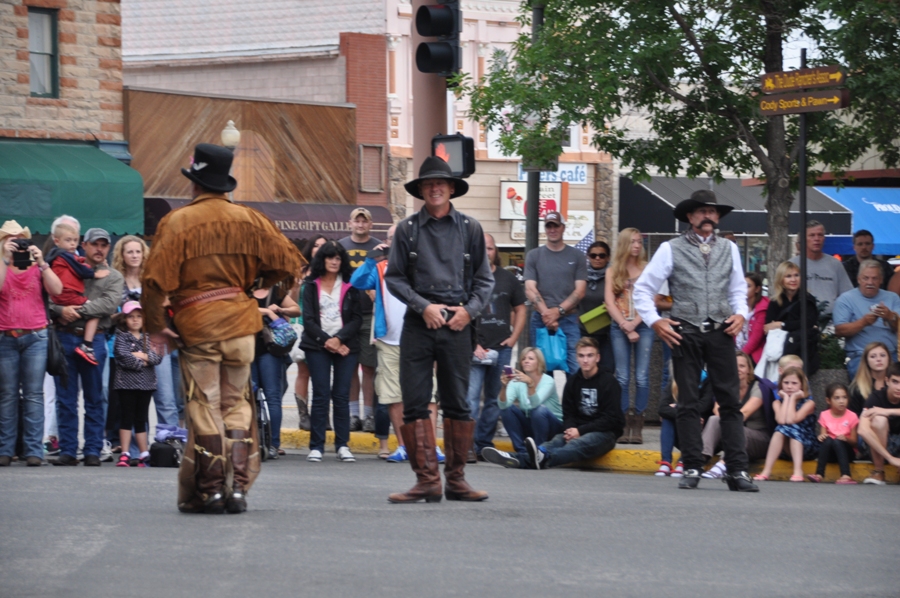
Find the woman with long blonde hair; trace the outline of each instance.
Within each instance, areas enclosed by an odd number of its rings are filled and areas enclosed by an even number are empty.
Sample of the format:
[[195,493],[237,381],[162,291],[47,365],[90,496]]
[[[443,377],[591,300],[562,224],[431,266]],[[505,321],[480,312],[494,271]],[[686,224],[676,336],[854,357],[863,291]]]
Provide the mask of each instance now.
[[886,382],[886,371],[892,360],[888,346],[879,341],[868,343],[863,351],[856,374],[849,387],[850,395],[848,409],[859,415],[861,414],[864,404],[873,391],[884,389]]
[[[612,321],[610,334],[615,358],[615,373],[622,390],[621,405],[626,417],[625,431],[619,441],[621,443],[642,444],[643,413],[649,403],[649,370],[652,345],[655,336],[653,330],[644,323],[635,308],[632,295],[634,284],[648,263],[640,231],[635,228],[625,228],[619,234],[613,259],[606,276],[605,303]],[[629,384],[632,359],[635,363],[636,393],[634,408],[630,408]]]
[[[767,335],[773,329],[783,329],[789,334],[783,349],[783,355],[800,355],[802,346],[800,337],[801,319],[799,299],[800,279],[800,267],[792,262],[784,261],[777,268],[767,310],[764,330]],[[807,331],[808,371],[810,376],[817,372],[819,366],[818,345],[818,311],[815,298],[807,292]]]
[[112,268],[120,272],[125,279],[125,285],[123,289],[123,303],[128,300],[139,300],[141,289],[141,277],[146,259],[149,253],[149,248],[142,238],[134,235],[126,235],[117,242],[113,250]]

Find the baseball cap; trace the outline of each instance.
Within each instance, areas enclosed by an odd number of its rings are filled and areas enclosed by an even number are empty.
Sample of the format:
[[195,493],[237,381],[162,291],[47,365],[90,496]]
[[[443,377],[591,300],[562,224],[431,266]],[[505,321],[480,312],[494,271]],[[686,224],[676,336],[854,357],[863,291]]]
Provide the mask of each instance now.
[[358,216],[362,216],[371,222],[373,219],[370,211],[362,207],[358,207],[351,212],[350,219],[355,220]]
[[101,228],[90,228],[85,232],[84,237],[84,242],[91,243],[95,242],[99,240],[106,240],[107,242],[111,242],[111,238],[108,232]]
[[141,304],[137,301],[127,301],[122,307],[122,313],[126,315],[136,310],[141,310],[142,308]]
[[565,226],[565,222],[562,217],[560,213],[556,211],[551,211],[546,214],[544,218],[544,222],[545,226],[548,224],[553,223],[561,226]]

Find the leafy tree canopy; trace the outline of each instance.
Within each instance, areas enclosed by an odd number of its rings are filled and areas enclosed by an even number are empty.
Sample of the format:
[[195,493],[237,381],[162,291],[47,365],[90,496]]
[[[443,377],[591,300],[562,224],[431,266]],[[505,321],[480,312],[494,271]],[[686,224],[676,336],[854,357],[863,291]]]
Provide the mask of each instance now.
[[[787,217],[798,175],[799,136],[796,116],[763,117],[759,112],[760,74],[784,70],[786,45],[798,40],[811,51],[808,66],[837,64],[846,69],[851,97],[850,110],[808,114],[808,163],[840,172],[868,150],[875,147],[887,167],[896,167],[900,159],[900,0],[702,0],[679,2],[648,0],[546,0],[544,25],[535,44],[530,33],[523,33],[508,54],[496,52],[484,82],[460,77],[463,92],[470,97],[472,117],[501,131],[500,141],[507,153],[518,153],[533,161],[546,160],[561,153],[561,136],[546,133],[575,123],[588,124],[597,132],[592,143],[618,160],[639,179],[656,170],[666,175],[711,176],[721,181],[723,171],[765,178],[771,239],[770,264],[787,258]],[[640,114],[649,122],[652,134],[641,138],[629,134],[627,114]],[[519,21],[530,27],[531,2],[523,2]]]

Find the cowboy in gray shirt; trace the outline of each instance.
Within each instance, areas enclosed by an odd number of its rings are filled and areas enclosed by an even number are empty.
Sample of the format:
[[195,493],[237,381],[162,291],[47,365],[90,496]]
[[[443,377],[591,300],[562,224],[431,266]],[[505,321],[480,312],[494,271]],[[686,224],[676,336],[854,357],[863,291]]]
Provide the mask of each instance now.
[[464,468],[475,428],[466,399],[473,343],[472,323],[490,298],[494,282],[487,256],[483,229],[476,220],[455,210],[449,200],[467,193],[468,183],[453,175],[448,164],[439,158],[429,157],[423,162],[417,179],[404,185],[410,194],[425,201],[423,209],[398,223],[385,276],[389,292],[408,305],[400,343],[400,379],[404,411],[404,424],[401,429],[411,466],[417,477],[417,484],[407,492],[391,494],[388,500],[395,503],[440,500],[442,491],[435,447],[435,435],[428,408],[432,393],[432,373],[435,365],[444,425],[446,496],[449,500],[480,501],[487,498],[487,493],[472,489],[464,479]]

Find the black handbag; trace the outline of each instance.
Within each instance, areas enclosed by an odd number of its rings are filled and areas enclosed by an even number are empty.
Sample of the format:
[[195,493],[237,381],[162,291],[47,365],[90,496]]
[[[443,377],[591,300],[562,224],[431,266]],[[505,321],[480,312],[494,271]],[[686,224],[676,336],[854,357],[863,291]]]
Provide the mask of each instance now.
[[44,305],[48,323],[47,327],[48,345],[47,355],[46,372],[52,376],[59,377],[61,383],[63,387],[67,387],[69,374],[67,361],[64,350],[55,330],[49,310],[49,304],[46,292],[43,292]]

